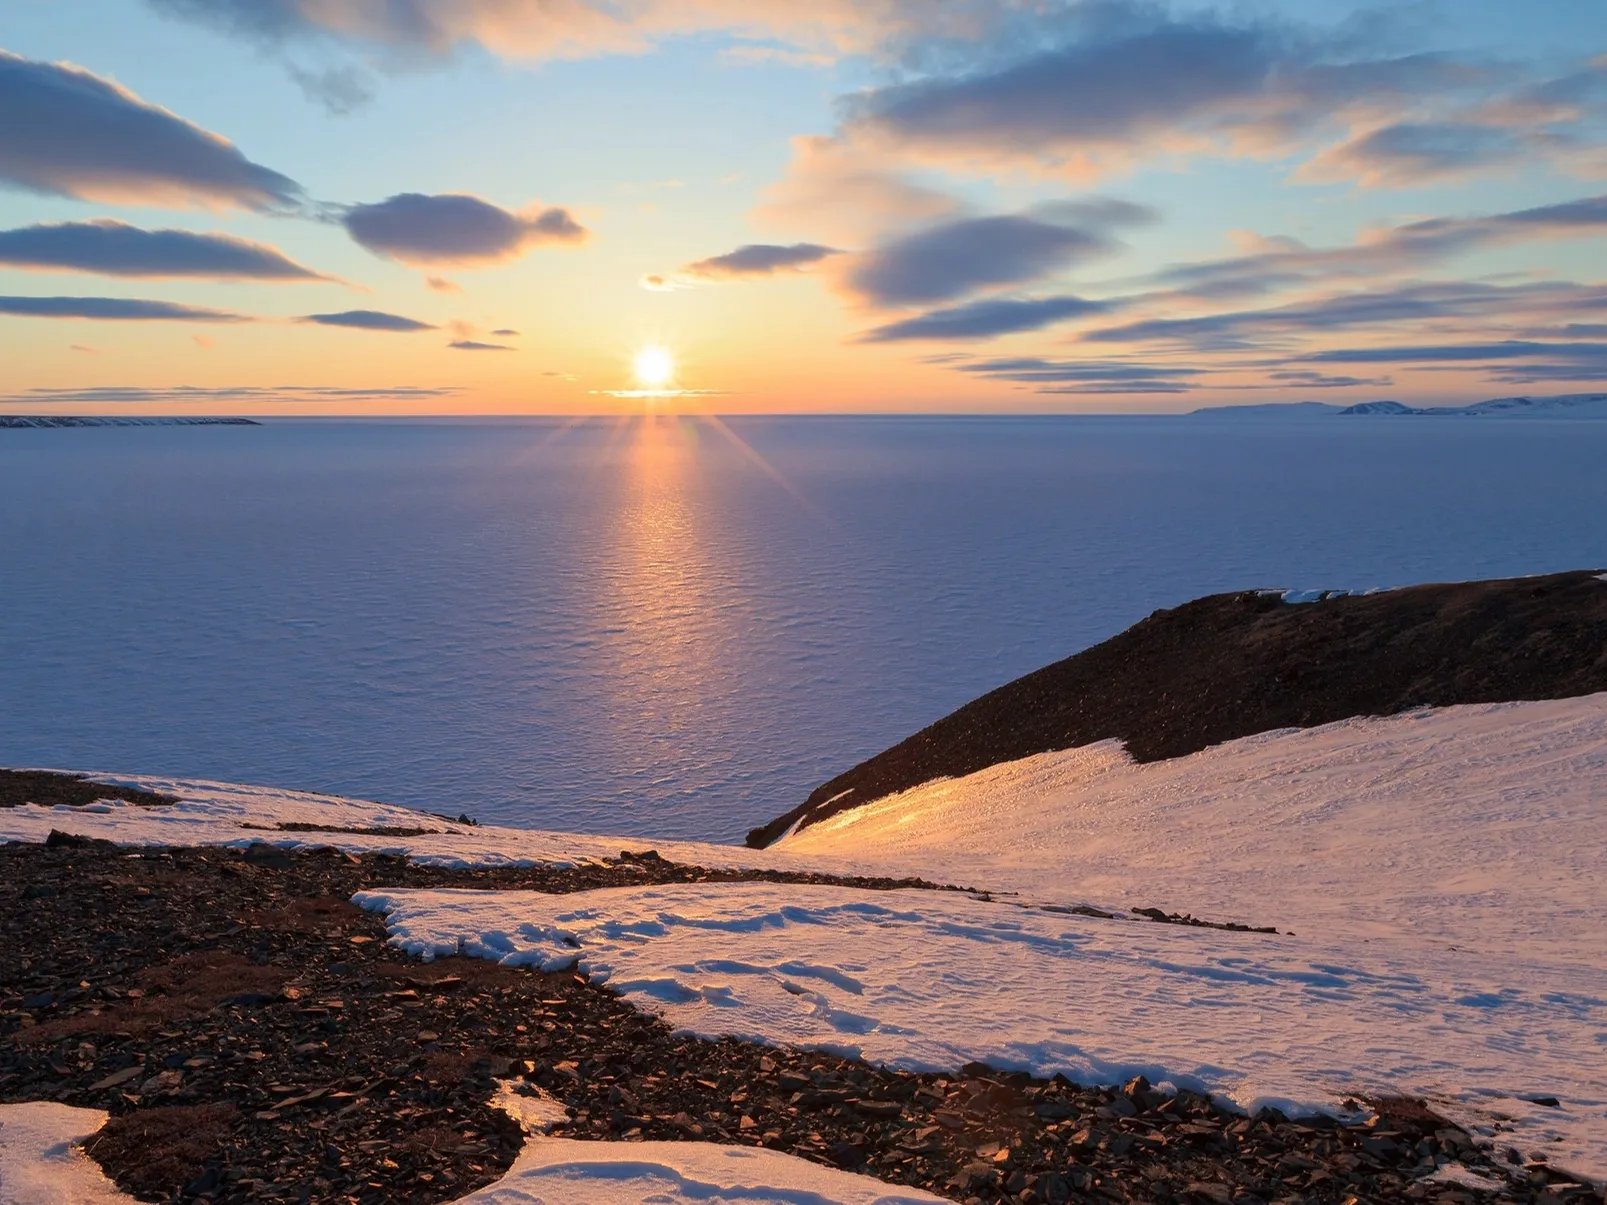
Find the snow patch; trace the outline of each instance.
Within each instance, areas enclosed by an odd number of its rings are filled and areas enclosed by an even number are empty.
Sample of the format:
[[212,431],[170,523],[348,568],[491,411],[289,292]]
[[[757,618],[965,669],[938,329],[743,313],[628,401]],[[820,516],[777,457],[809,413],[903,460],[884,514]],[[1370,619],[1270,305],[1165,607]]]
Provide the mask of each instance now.
[[1459,1163],[1449,1163],[1439,1168],[1426,1178],[1429,1182],[1459,1186],[1487,1192],[1496,1192],[1507,1188],[1506,1182],[1497,1177],[1488,1175]]
[[568,1112],[563,1104],[554,1097],[534,1085],[514,1080],[499,1080],[491,1104],[514,1120],[526,1134],[546,1134],[556,1125],[568,1120]]
[[[713,867],[804,867],[796,858],[737,846],[459,824],[395,805],[276,788],[152,776],[132,776],[92,772],[87,777],[108,785],[129,786],[179,797],[180,803],[152,808],[112,799],[81,807],[28,805],[0,810],[0,841],[42,842],[53,829],[127,845],[188,846],[211,845],[242,849],[259,842],[286,849],[336,848],[353,853],[385,853],[410,856],[421,864],[451,868],[579,864],[615,858],[624,850],[640,852],[651,847],[668,859]],[[408,837],[347,830],[399,829],[428,829],[423,835]],[[284,823],[314,825],[327,831],[285,832],[277,827]]]
[[945,1200],[917,1189],[893,1185],[770,1150],[695,1142],[610,1143],[533,1137],[503,1179],[460,1200],[467,1205],[667,1205],[934,1205]]
[[1293,605],[1319,602],[1338,598],[1366,596],[1386,592],[1390,588],[1377,586],[1368,588],[1310,589],[1288,588],[1273,588],[1257,591],[1258,594],[1279,597],[1284,603]]
[[[787,884],[739,883],[617,888],[560,896],[535,892],[396,889],[358,893],[355,903],[385,914],[393,945],[424,958],[461,953],[551,971],[574,967],[687,1032],[817,1048],[911,1070],[943,1071],[973,1060],[1046,1077],[1058,1072],[1083,1083],[1109,1084],[1137,1075],[1219,1095],[1248,1113],[1270,1105],[1290,1114],[1340,1113],[1347,1094],[1394,1093],[1432,1097],[1457,1118],[1484,1125],[1495,1108],[1510,1118],[1501,1140],[1547,1151],[1553,1160],[1607,1174],[1607,1085],[1595,1036],[1607,1025],[1607,970],[1579,967],[1554,980],[1537,979],[1529,968],[1361,940],[1335,942],[1065,915],[954,893],[911,890],[884,892]],[[1543,1084],[1565,1102],[1561,1111],[1520,1100]]]
[[0,1103],[0,1201],[5,1205],[126,1205],[136,1199],[122,1192],[81,1149],[81,1143],[98,1131],[108,1118],[105,1111],[72,1107],[52,1102]]
[[516,1162],[502,1180],[466,1197],[461,1201],[517,1205],[617,1205],[741,1202],[745,1205],[922,1205],[943,1200],[919,1190],[888,1185],[876,1179],[833,1169],[769,1150],[699,1142],[602,1142],[546,1138],[553,1125],[567,1119],[568,1112],[560,1101],[533,1085],[501,1080],[493,1104],[517,1121],[529,1136]]

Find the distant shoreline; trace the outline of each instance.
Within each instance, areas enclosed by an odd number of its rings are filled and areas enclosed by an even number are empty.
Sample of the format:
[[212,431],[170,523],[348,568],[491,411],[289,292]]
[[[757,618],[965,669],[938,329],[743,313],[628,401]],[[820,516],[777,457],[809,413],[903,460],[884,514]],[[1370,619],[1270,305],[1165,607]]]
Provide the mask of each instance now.
[[1188,412],[1189,416],[1250,418],[1255,417],[1303,417],[1336,416],[1520,417],[1525,416],[1607,418],[1607,393],[1580,393],[1545,397],[1527,396],[1501,397],[1459,406],[1410,406],[1395,400],[1383,400],[1357,403],[1347,406],[1314,401],[1215,406],[1205,407]]
[[186,416],[150,417],[116,416],[52,416],[0,415],[0,429],[33,429],[99,427],[168,426],[205,426],[218,425],[241,426],[261,426],[259,421],[241,417]]

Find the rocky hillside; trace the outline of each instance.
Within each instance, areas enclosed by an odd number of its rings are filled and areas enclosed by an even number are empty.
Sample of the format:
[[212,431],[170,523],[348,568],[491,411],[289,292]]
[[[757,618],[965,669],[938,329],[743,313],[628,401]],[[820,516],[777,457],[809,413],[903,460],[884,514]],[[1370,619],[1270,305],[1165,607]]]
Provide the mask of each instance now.
[[939,777],[965,775],[1001,762],[1117,737],[1140,763],[1182,756],[1224,741],[1279,728],[1309,727],[1359,715],[1387,715],[1423,706],[1560,698],[1607,691],[1607,577],[1596,570],[1537,577],[1423,586],[1293,605],[1270,593],[1216,594],[1156,613],[1109,640],[1002,686],[820,786],[800,806],[749,832],[748,845],[763,848],[789,830]]

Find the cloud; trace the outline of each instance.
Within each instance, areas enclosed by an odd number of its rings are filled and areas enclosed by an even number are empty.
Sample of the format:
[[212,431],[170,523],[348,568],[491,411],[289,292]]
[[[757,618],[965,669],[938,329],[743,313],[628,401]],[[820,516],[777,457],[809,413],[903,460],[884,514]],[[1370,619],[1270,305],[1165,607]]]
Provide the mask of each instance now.
[[1297,174],[1299,179],[1315,181],[1351,180],[1368,187],[1405,187],[1462,176],[1491,167],[1521,162],[1536,150],[1535,140],[1512,130],[1466,122],[1444,121],[1440,122],[1402,122],[1371,130],[1321,153]]
[[1263,387],[1280,389],[1292,386],[1297,386],[1304,389],[1343,388],[1362,386],[1384,386],[1393,383],[1390,377],[1359,378],[1354,376],[1334,375],[1306,370],[1285,370],[1268,373],[1269,385]]
[[430,275],[425,277],[425,286],[432,291],[447,294],[456,294],[461,292],[461,286],[449,279],[440,276]]
[[1431,364],[1483,362],[1545,357],[1577,364],[1601,363],[1607,370],[1607,344],[1541,342],[1525,340],[1503,340],[1483,343],[1451,344],[1335,349],[1300,356],[1301,361],[1312,363],[1421,363]]
[[379,400],[412,401],[451,396],[462,391],[457,387],[418,387],[362,388],[298,385],[270,386],[199,387],[187,386],[160,387],[110,386],[83,388],[34,388],[0,399],[7,404],[196,402],[224,401],[267,402],[342,402]]
[[0,265],[20,268],[67,270],[139,278],[184,277],[225,280],[326,281],[330,279],[293,262],[273,247],[224,234],[202,234],[173,229],[145,230],[119,221],[105,219],[92,221],[43,224],[0,232]]
[[[365,48],[382,48],[402,57],[445,56],[462,46],[477,45],[508,58],[522,59],[571,58],[610,53],[639,53],[667,38],[718,30],[751,40],[778,42],[777,54],[790,56],[799,50],[826,55],[871,51],[913,35],[946,29],[959,36],[979,30],[979,6],[972,0],[816,0],[808,5],[783,0],[585,0],[181,0],[149,0],[161,12],[214,26],[264,45],[338,38]],[[767,52],[762,45],[745,48],[759,56]]]
[[1079,226],[1065,221],[1075,214],[1058,210],[1026,214],[960,218],[899,237],[855,258],[847,273],[846,283],[854,293],[876,305],[887,306],[928,304],[952,300],[977,290],[1032,281],[1114,250],[1117,245],[1107,232],[1108,221]]
[[0,314],[30,317],[122,321],[178,321],[220,323],[234,323],[255,321],[250,317],[229,312],[155,300],[91,297],[38,297],[4,296],[0,298]]
[[1596,383],[1607,382],[1607,365],[1593,368],[1570,365],[1501,365],[1486,375],[1489,379],[1506,384],[1537,384],[1563,382],[1586,383]]
[[1554,285],[1498,286],[1474,282],[1413,284],[1392,289],[1340,294],[1266,309],[1232,311],[1181,319],[1150,319],[1083,333],[1082,340],[1101,343],[1176,342],[1201,350],[1238,350],[1255,347],[1258,341],[1273,335],[1315,333],[1328,330],[1445,318],[1469,318],[1487,314],[1505,318],[1531,304],[1574,304],[1577,296]]
[[564,208],[551,207],[517,215],[471,195],[403,193],[377,203],[351,206],[341,220],[353,239],[373,253],[413,265],[448,264],[461,267],[510,261],[532,245],[554,242],[573,243],[584,241],[588,233]]
[[988,299],[945,309],[935,310],[907,319],[877,327],[860,337],[862,342],[881,343],[914,340],[965,340],[993,338],[1004,334],[1036,330],[1065,319],[1109,311],[1113,304],[1070,296],[1058,296],[1034,299]]
[[516,337],[521,333],[514,329],[506,328],[502,328],[491,331],[492,336],[507,337]]
[[851,141],[924,155],[987,162],[1016,161],[1088,175],[1157,152],[1222,152],[1267,155],[1287,152],[1307,133],[1347,113],[1472,82],[1481,73],[1435,56],[1360,57],[1341,39],[1277,24],[1229,24],[1211,15],[1173,18],[1157,7],[1128,4],[1089,4],[1082,9],[1083,19],[1066,22],[1058,44],[1037,43],[1029,52],[999,65],[958,69],[862,92],[844,102],[844,132]]
[[302,68],[292,64],[289,68],[290,76],[310,102],[318,104],[333,115],[342,116],[348,115],[370,102],[374,96],[373,86],[366,74],[355,67],[347,66],[314,70]]
[[0,181],[32,191],[103,202],[180,207],[292,209],[302,203],[301,187],[283,175],[250,161],[230,142],[140,98],[120,86],[69,64],[37,62],[0,50],[0,111],[9,115],[0,125]]
[[1189,379],[1205,375],[1204,369],[1146,364],[1130,361],[1088,360],[1053,360],[1035,357],[1016,357],[967,361],[956,366],[956,370],[988,379],[1033,384],[1043,393],[1182,393],[1195,387]]
[[506,345],[481,342],[470,340],[457,340],[448,344],[448,348],[465,351],[511,351],[516,350]]
[[798,271],[841,253],[837,248],[806,242],[788,245],[748,244],[722,255],[708,258],[686,265],[681,271],[685,275],[705,280],[727,280],[758,276],[768,276],[785,271]]
[[439,329],[432,325],[390,313],[368,310],[352,310],[337,313],[315,314],[305,316],[299,321],[315,324],[387,332],[413,332]]
[[827,53],[785,49],[780,47],[744,44],[725,48],[719,54],[723,62],[744,66],[777,63],[785,66],[817,68],[831,66],[836,58]]
[[1294,284],[1358,277],[1401,275],[1472,250],[1538,239],[1561,239],[1592,236],[1607,229],[1607,196],[1594,196],[1521,210],[1474,217],[1439,217],[1365,231],[1353,244],[1314,249],[1294,239],[1242,236],[1251,253],[1195,263],[1170,265],[1150,279],[1193,298],[1227,298],[1262,294]]

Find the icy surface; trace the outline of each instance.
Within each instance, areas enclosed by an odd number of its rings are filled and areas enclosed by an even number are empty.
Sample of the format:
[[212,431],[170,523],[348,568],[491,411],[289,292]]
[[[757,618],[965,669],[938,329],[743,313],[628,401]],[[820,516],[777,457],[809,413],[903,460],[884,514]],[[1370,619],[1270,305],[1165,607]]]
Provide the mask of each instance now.
[[121,1192],[77,1145],[102,1127],[108,1115],[100,1110],[76,1108],[52,1102],[0,1103],[0,1205],[126,1205],[136,1199]]
[[323,790],[530,827],[728,840],[801,802],[817,785],[990,689],[1201,594],[1266,585],[1346,586],[1479,578],[1607,565],[1607,422],[1247,421],[1181,418],[836,418],[580,424],[287,423],[231,427],[8,432],[0,451],[0,765],[76,765]]

